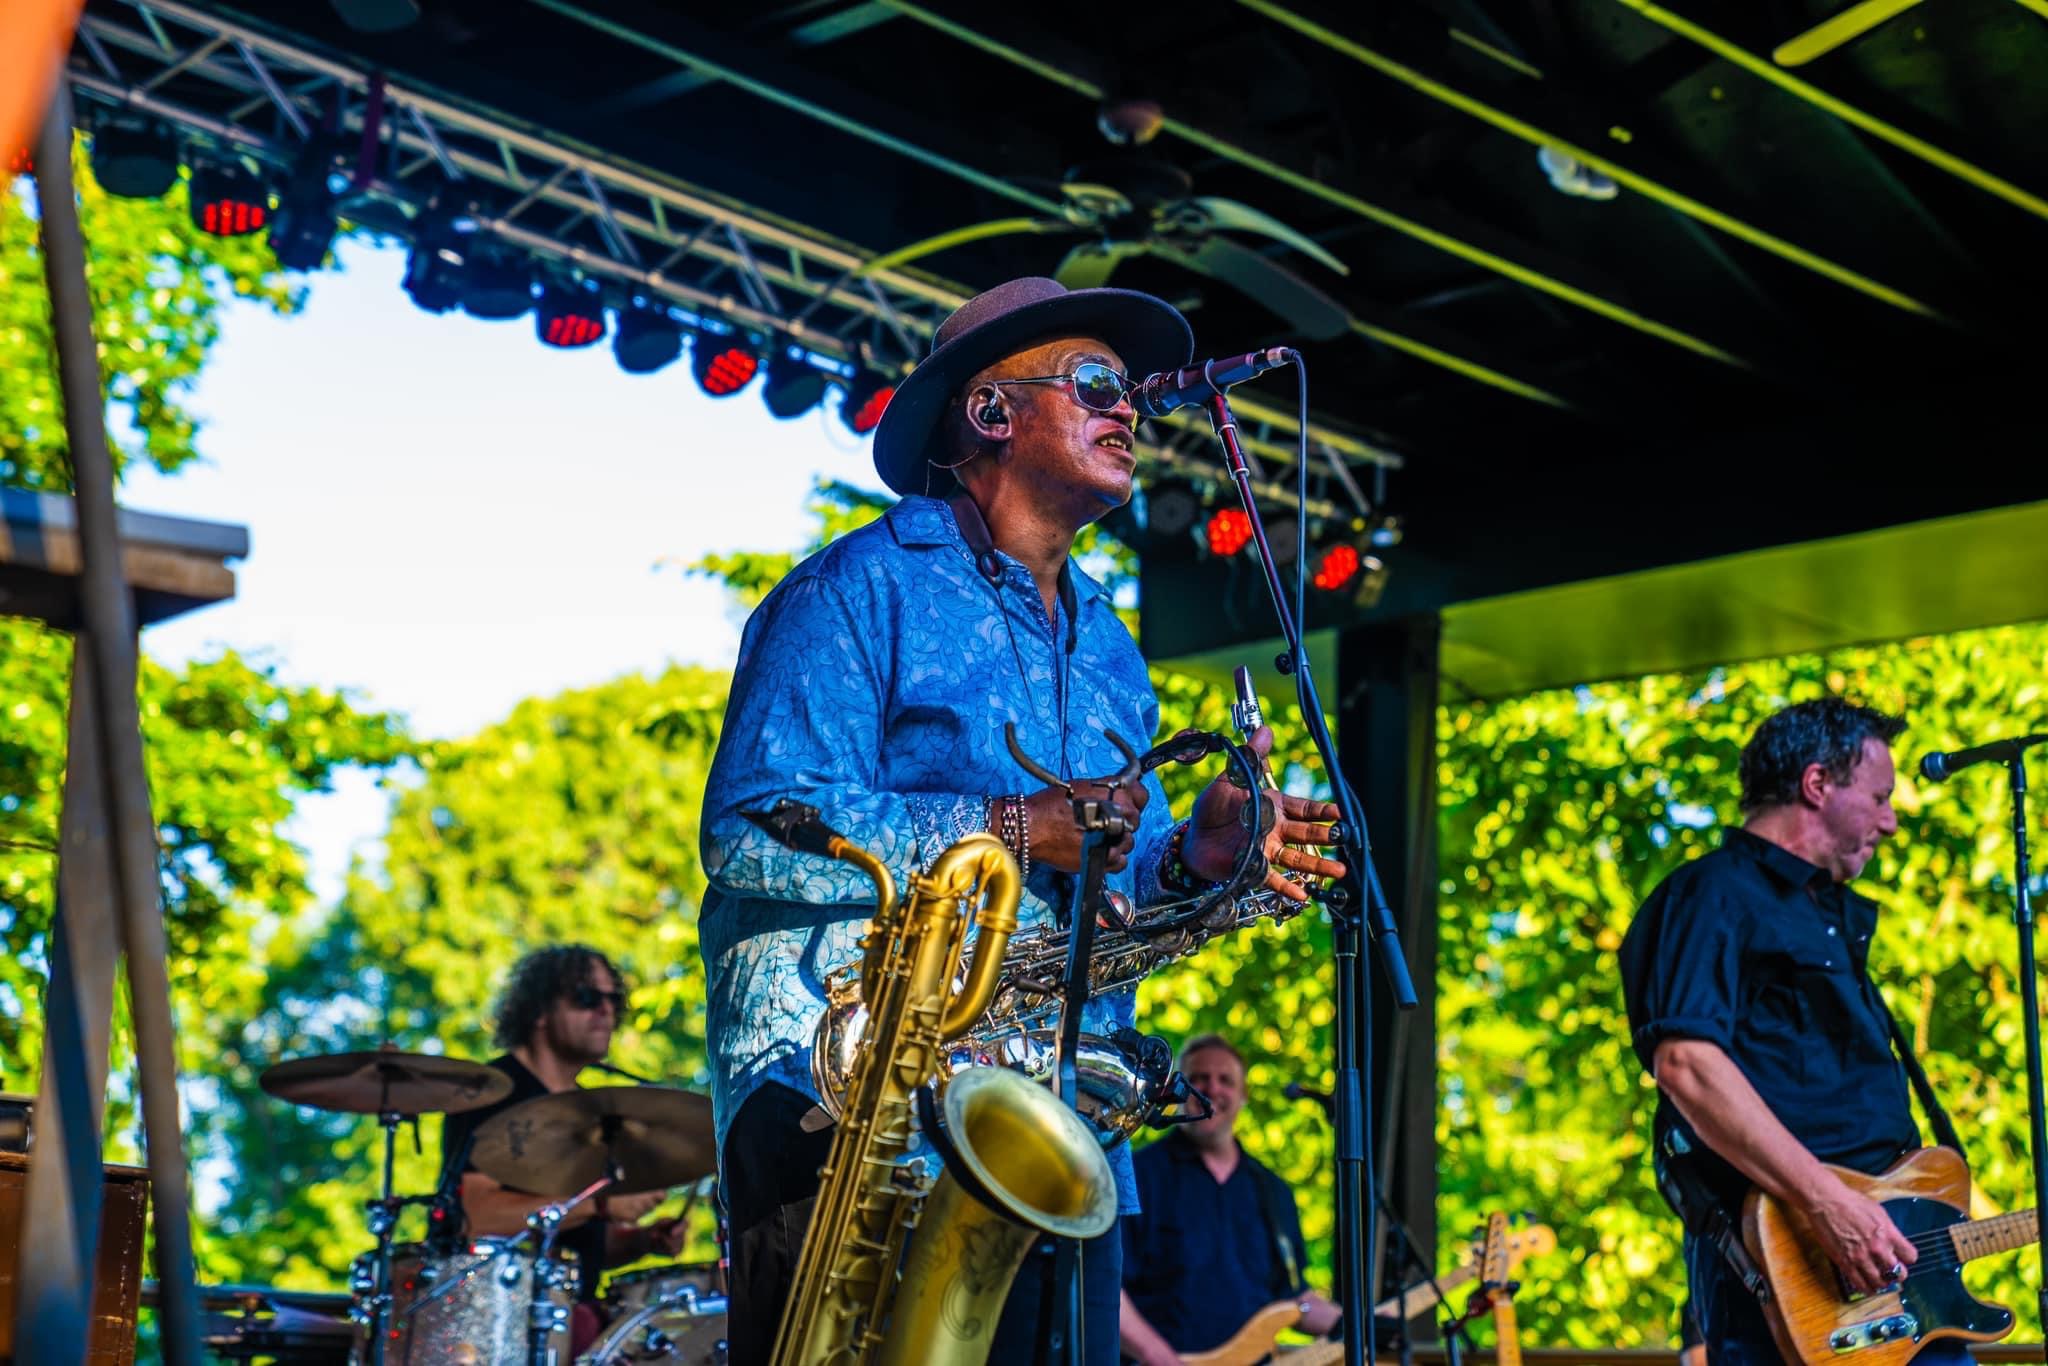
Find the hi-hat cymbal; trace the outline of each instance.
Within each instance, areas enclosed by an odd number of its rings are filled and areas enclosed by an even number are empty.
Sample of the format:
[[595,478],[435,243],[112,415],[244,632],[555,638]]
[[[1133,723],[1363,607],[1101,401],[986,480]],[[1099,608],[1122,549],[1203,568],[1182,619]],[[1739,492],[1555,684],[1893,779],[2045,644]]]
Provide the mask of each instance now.
[[508,1095],[513,1083],[506,1074],[482,1064],[459,1058],[386,1049],[294,1058],[271,1066],[258,1080],[263,1091],[285,1100],[326,1110],[352,1113],[416,1115],[436,1112],[459,1113],[488,1105]]
[[606,1192],[622,1194],[661,1189],[697,1180],[716,1169],[715,1141],[709,1097],[673,1087],[637,1086],[571,1090],[532,1098],[491,1117],[476,1129],[470,1159],[475,1168],[510,1187],[542,1196],[565,1197],[586,1189],[605,1175],[607,1160],[617,1163],[621,1178]]

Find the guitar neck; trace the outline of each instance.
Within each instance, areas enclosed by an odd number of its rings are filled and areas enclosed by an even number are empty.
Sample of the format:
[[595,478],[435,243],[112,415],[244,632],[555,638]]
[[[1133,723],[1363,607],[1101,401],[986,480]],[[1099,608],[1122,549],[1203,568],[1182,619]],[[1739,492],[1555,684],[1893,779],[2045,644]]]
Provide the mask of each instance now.
[[1958,1258],[1964,1261],[2023,1248],[2040,1240],[2040,1228],[2036,1210],[2023,1210],[1986,1219],[1969,1221],[1951,1225],[1947,1231]]
[[1439,1290],[1446,1294],[1472,1280],[1477,1273],[1476,1267],[1469,1264],[1442,1276],[1407,1287],[1400,1293],[1384,1300],[1374,1306],[1374,1314],[1405,1320],[1430,1309],[1443,1301]]
[[1511,1295],[1497,1292],[1492,1300],[1491,1308],[1496,1334],[1496,1366],[1523,1366],[1519,1344],[1516,1313]]

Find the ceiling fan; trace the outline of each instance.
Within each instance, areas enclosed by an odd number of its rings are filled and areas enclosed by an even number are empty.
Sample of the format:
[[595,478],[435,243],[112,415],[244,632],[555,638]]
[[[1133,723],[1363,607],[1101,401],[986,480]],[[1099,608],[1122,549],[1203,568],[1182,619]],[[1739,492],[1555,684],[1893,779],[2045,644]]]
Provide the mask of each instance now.
[[[1348,274],[1348,266],[1311,238],[1253,206],[1226,198],[1193,194],[1193,179],[1182,169],[1137,147],[1151,135],[1116,118],[1117,108],[1105,107],[1100,123],[1105,135],[1129,148],[1069,170],[1059,186],[1060,215],[1052,218],[1009,218],[959,227],[899,248],[864,265],[863,273],[892,268],[941,251],[998,236],[1032,234],[1078,237],[1053,274],[1070,289],[1104,285],[1121,263],[1142,256],[1171,263],[1247,295],[1280,316],[1291,331],[1314,341],[1345,334],[1351,322],[1350,310],[1320,288],[1256,248],[1227,234],[1238,234],[1279,243],[1337,274]],[[1133,102],[1156,112],[1150,102]]]

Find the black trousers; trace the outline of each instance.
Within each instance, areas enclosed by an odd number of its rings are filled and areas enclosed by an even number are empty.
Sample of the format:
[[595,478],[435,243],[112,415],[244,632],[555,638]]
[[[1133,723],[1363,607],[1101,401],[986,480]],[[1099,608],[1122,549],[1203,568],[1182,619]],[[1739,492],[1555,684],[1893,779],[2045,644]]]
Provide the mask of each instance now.
[[[730,1242],[728,1337],[730,1366],[764,1366],[771,1356],[782,1309],[790,1291],[818,1190],[818,1172],[830,1151],[833,1129],[804,1133],[800,1122],[814,1103],[793,1089],[771,1083],[754,1091],[735,1117],[722,1150]],[[1122,1247],[1119,1229],[1082,1244],[1081,1271],[1087,1366],[1117,1366]],[[1030,1254],[1012,1284],[988,1361],[1010,1366],[1033,1362],[1038,1353],[1040,1304],[1050,1258],[1049,1244]]]

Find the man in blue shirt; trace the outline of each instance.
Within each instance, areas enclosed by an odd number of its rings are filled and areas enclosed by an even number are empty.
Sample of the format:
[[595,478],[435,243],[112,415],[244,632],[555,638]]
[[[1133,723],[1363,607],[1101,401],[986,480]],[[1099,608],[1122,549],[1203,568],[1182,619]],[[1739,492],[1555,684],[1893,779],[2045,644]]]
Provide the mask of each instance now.
[[1124,1352],[1142,1366],[1171,1366],[1182,1353],[1214,1350],[1235,1335],[1254,1314],[1272,1301],[1296,1300],[1302,1331],[1322,1336],[1335,1329],[1342,1312],[1325,1297],[1305,1288],[1303,1239],[1293,1192],[1275,1173],[1243,1151],[1233,1132],[1246,1100],[1246,1066],[1239,1049],[1219,1034],[1190,1038],[1181,1051],[1180,1071],[1211,1103],[1209,1118],[1176,1127],[1137,1154],[1135,1163],[1142,1213],[1123,1218],[1124,1259],[1121,1334]]
[[[1087,795],[1123,762],[1105,731],[1143,747],[1159,725],[1144,662],[1104,590],[1070,558],[1076,532],[1129,498],[1135,462],[1127,376],[1183,366],[1193,350],[1187,322],[1163,300],[1116,289],[1069,290],[1037,277],[1001,285],[965,303],[936,333],[934,349],[893,396],[874,441],[878,473],[904,499],[881,518],[806,560],[761,604],[746,628],[701,826],[708,887],[701,916],[714,1106],[731,1227],[731,1361],[767,1359],[831,1138],[815,1111],[810,1048],[830,971],[850,961],[873,908],[873,888],[849,866],[784,850],[738,814],[788,796],[813,805],[851,841],[875,853],[902,882],[967,833],[1000,833],[1026,867],[1023,927],[1048,924],[1068,901],[1081,850],[1066,786],[1040,788],[1008,754],[1002,731],[1011,722],[1025,751]],[[1135,832],[1111,853],[1109,885],[1142,905],[1229,871],[1239,851],[1243,791],[1212,783],[1185,824],[1175,825],[1155,777],[1114,797]],[[1331,805],[1286,798],[1268,841],[1275,888],[1301,899],[1281,871],[1341,877],[1343,867],[1316,854],[1337,814]],[[1119,1245],[1114,1231],[1086,1245],[1082,1260],[1089,1361],[1116,1361]],[[1039,1277],[1020,1274],[998,1331],[993,1360],[1029,1360]],[[1133,1023],[1133,994],[1090,1001],[1082,1025],[1097,1033]],[[1122,1207],[1135,1208],[1129,1155],[1112,1153]]]

